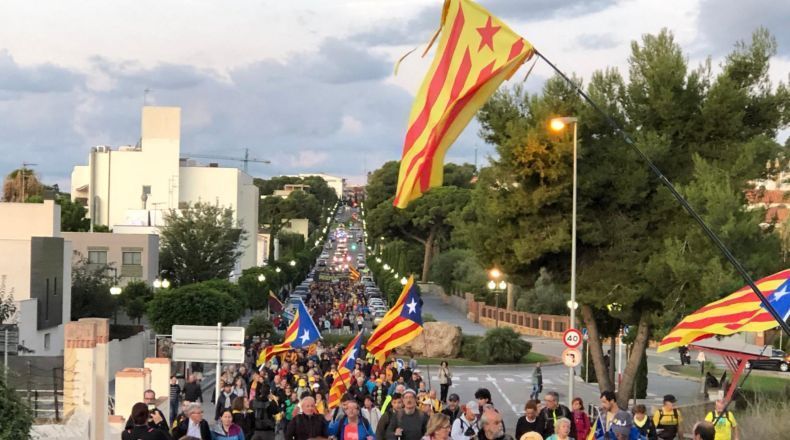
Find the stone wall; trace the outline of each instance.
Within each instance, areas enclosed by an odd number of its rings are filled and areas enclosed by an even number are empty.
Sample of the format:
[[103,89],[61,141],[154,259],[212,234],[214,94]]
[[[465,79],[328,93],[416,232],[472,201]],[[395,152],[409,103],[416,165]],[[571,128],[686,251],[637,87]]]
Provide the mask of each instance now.
[[148,340],[148,332],[144,331],[123,340],[114,339],[110,341],[108,345],[109,355],[109,374],[111,378],[118,372],[125,368],[136,368],[143,367],[143,359],[147,356]]

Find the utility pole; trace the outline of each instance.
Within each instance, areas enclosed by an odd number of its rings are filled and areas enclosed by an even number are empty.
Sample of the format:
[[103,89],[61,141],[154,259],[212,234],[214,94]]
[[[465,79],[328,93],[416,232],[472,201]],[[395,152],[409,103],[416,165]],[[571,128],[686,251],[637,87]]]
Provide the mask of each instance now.
[[21,202],[24,203],[26,199],[25,200],[26,186],[26,175],[27,167],[30,166],[35,166],[38,164],[32,163],[23,162],[22,167],[20,171],[21,175],[22,188],[21,189]]

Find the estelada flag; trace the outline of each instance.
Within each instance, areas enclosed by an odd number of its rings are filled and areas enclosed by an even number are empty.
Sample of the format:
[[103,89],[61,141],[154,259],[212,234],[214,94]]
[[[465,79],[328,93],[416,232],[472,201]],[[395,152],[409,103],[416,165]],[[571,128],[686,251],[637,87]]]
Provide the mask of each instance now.
[[349,276],[350,280],[354,281],[358,281],[360,278],[360,274],[358,270],[352,266],[350,266],[349,269]]
[[300,300],[297,306],[295,316],[286,331],[283,343],[266,347],[259,355],[256,365],[260,366],[266,362],[273,356],[277,354],[287,352],[293,349],[299,349],[308,347],[320,338],[320,332],[309,314],[304,303]]
[[[660,344],[657,351],[662,352],[717,335],[728,335],[745,331],[755,332],[771,329],[777,326],[777,322],[773,317],[764,307],[761,301],[749,286],[745,286],[724,298],[706,305],[686,317],[670,331]],[[781,317],[786,321],[790,315],[790,268],[759,280],[755,283]]]
[[431,187],[442,186],[444,157],[447,150],[480,108],[505,79],[509,79],[523,63],[535,54],[532,45],[514,32],[498,18],[479,5],[469,0],[445,0],[440,25],[441,37],[436,55],[413,104],[404,143],[394,206],[404,208],[413,200],[419,197]]
[[282,303],[270,289],[268,299],[268,305],[270,312],[278,313],[283,311],[284,307]]
[[423,323],[421,313],[422,301],[419,295],[414,279],[410,277],[401,294],[393,307],[387,312],[371,335],[366,344],[367,351],[374,356],[378,362],[383,362],[389,352],[417,337],[423,330]]
[[332,409],[338,406],[343,394],[346,393],[350,385],[351,373],[355,368],[357,358],[361,351],[362,331],[360,331],[354,339],[349,343],[338,364],[338,375],[334,379],[330,391],[328,399],[328,407]]

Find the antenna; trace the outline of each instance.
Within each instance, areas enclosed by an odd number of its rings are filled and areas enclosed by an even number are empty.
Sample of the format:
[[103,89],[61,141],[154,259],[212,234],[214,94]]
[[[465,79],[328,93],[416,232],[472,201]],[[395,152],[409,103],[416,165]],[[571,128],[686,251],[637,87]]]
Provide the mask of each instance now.
[[198,158],[219,160],[232,161],[243,162],[243,171],[248,174],[248,165],[250,162],[268,164],[272,162],[268,160],[263,160],[249,157],[249,149],[245,148],[245,153],[243,158],[208,154],[204,154],[182,153],[181,156],[183,158]]

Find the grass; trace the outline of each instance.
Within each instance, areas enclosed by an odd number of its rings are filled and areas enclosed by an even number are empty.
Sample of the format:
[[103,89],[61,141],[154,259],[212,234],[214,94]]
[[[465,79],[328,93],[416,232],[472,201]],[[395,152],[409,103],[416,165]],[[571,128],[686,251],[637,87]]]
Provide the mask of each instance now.
[[530,352],[522,359],[522,363],[530,363],[545,362],[549,361],[549,357],[545,355],[535,352]]
[[[743,389],[757,393],[771,394],[778,392],[783,392],[786,387],[790,385],[790,374],[787,378],[772,376],[763,376],[755,372],[749,376],[743,385]],[[685,366],[672,370],[684,376],[696,378],[700,378],[700,368],[697,366]],[[720,378],[724,371],[715,367],[714,369],[709,370],[714,377]],[[748,372],[744,372],[741,377],[741,382],[747,373]]]

